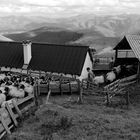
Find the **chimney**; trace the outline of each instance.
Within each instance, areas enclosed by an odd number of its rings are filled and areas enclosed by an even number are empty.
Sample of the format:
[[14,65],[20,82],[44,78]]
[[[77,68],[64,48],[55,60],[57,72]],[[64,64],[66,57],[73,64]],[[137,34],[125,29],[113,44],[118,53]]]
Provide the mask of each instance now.
[[27,40],[28,41],[23,41],[22,46],[23,44],[23,48],[24,60],[24,65],[28,65],[30,61],[32,56],[31,53],[31,43],[32,45],[31,41]]

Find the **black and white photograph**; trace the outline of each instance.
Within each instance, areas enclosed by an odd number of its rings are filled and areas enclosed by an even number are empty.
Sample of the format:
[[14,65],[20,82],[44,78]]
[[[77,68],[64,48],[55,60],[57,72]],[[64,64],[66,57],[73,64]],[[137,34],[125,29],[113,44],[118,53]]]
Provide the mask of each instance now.
[[140,140],[140,0],[0,0],[0,140]]

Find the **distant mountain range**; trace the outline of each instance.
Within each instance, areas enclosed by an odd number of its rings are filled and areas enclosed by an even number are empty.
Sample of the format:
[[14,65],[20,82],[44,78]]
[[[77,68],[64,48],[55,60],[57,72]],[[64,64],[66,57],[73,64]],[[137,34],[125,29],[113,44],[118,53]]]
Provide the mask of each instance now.
[[6,17],[0,18],[0,31],[3,35],[16,41],[20,41],[28,39],[37,42],[57,43],[64,44],[77,44],[88,45],[95,48],[95,49],[100,50],[107,47],[114,47],[120,40],[125,34],[139,34],[140,32],[140,15],[128,15],[104,16],[100,16],[88,14],[84,15],[74,16],[70,18],[52,19],[54,18],[37,17],[33,16],[29,17],[24,16],[18,17],[20,16]]
[[5,34],[5,36],[12,39],[16,41],[31,40],[33,42],[42,42],[57,44],[66,44],[71,41],[75,41],[81,38],[83,34],[81,33],[79,33],[75,32],[62,29],[56,28],[50,30],[50,28],[44,27],[37,29],[22,33],[9,34]]

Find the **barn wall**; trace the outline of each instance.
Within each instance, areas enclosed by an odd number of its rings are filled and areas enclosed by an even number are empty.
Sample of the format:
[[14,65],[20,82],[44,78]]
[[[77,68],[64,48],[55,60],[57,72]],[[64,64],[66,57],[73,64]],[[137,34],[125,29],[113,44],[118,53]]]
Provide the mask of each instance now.
[[86,58],[84,64],[81,74],[79,78],[81,80],[85,78],[87,78],[88,73],[86,69],[87,69],[88,66],[92,71],[92,65],[93,65],[88,52],[87,53]]
[[127,65],[135,65],[136,64],[137,66],[138,60],[137,58],[117,58],[115,61],[115,66],[120,65],[126,64]]

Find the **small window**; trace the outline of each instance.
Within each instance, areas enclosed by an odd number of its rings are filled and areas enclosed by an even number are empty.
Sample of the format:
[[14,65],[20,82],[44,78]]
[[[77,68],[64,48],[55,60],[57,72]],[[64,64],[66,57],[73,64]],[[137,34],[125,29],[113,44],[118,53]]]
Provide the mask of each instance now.
[[118,58],[135,58],[135,55],[133,51],[131,50],[119,50],[118,53]]

